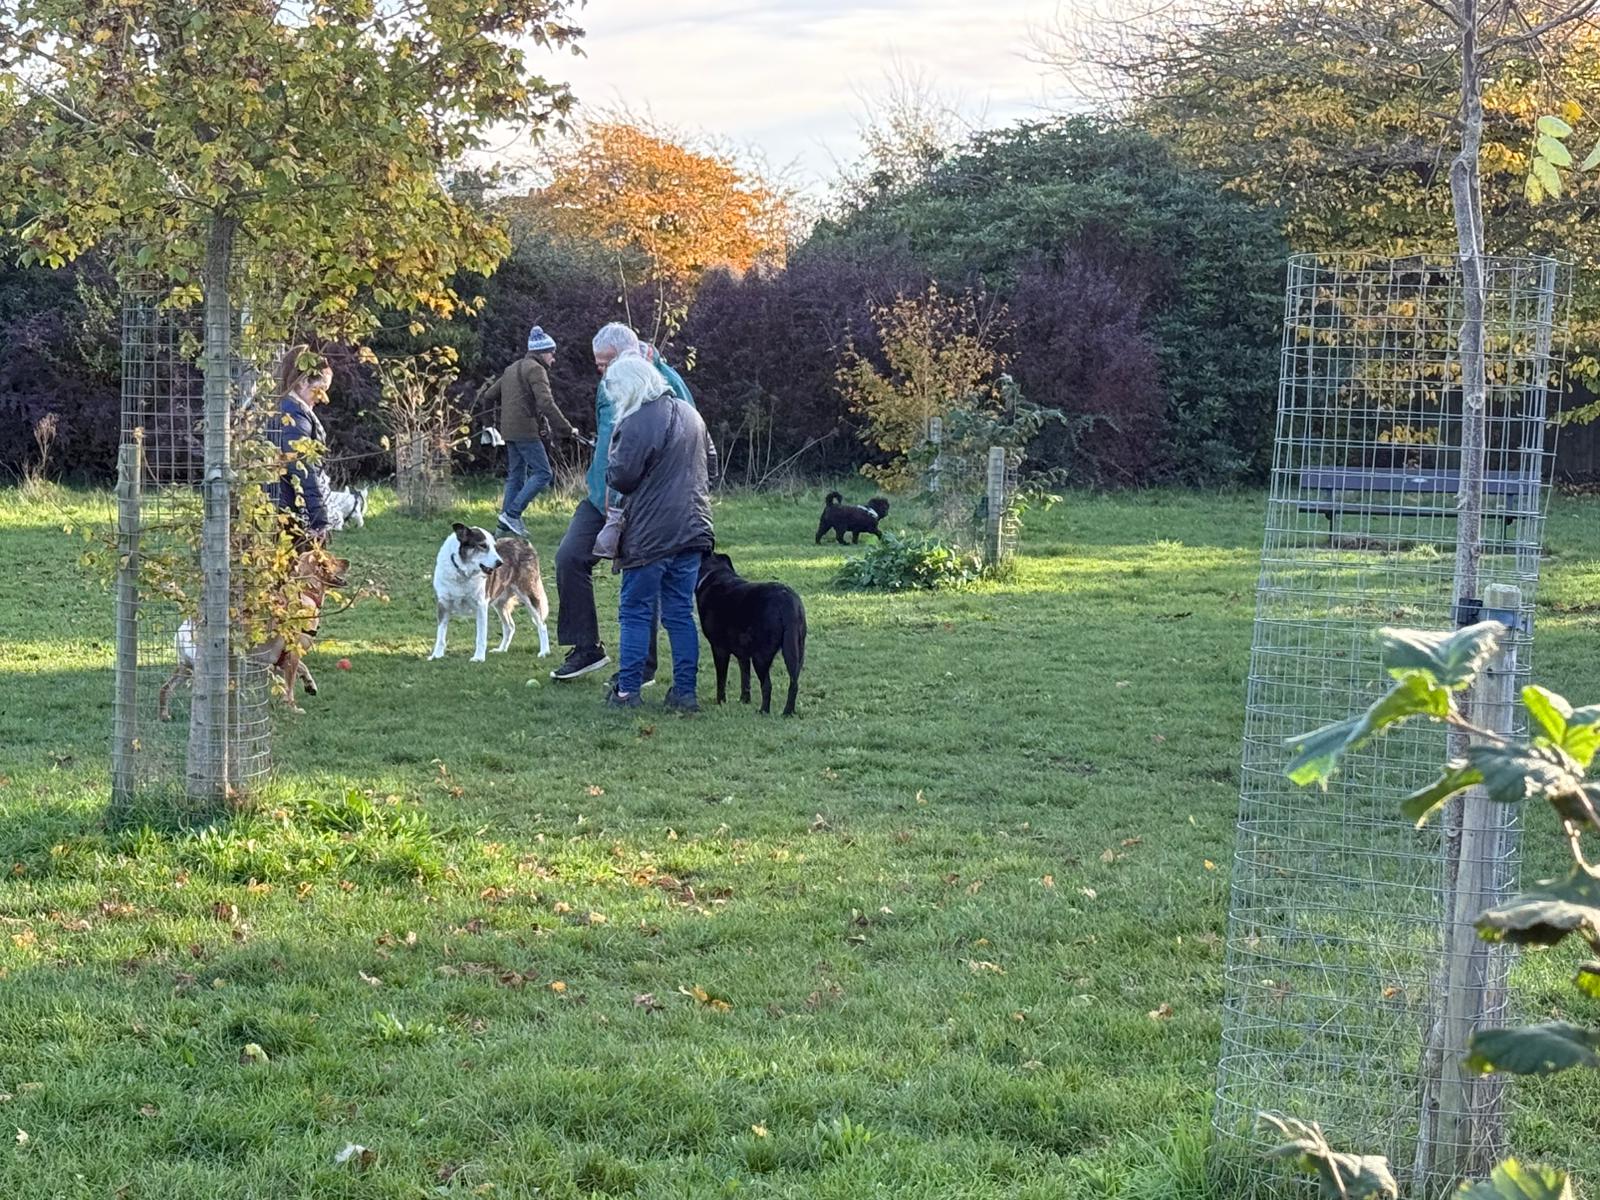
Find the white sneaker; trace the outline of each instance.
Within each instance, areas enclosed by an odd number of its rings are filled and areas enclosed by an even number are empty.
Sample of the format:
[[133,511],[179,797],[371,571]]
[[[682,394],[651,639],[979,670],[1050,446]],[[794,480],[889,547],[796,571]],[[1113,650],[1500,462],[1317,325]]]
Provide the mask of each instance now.
[[528,539],[528,533],[525,525],[520,518],[513,517],[504,512],[500,512],[497,516],[498,525],[519,538]]

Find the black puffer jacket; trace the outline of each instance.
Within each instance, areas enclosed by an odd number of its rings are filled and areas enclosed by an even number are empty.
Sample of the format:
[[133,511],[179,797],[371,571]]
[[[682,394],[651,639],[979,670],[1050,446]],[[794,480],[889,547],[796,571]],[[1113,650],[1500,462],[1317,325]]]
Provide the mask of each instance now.
[[693,407],[668,392],[646,403],[616,426],[608,453],[607,486],[625,498],[625,521],[616,562],[621,569],[635,569],[688,550],[704,550],[714,547],[709,482],[715,475],[716,451],[701,417]]

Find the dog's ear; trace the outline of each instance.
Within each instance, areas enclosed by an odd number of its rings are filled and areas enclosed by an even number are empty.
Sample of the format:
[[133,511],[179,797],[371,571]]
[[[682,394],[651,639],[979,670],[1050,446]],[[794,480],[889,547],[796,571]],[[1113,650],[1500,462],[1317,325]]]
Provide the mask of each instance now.
[[452,528],[458,538],[464,542],[469,531],[469,528],[460,522],[456,522],[452,524]]

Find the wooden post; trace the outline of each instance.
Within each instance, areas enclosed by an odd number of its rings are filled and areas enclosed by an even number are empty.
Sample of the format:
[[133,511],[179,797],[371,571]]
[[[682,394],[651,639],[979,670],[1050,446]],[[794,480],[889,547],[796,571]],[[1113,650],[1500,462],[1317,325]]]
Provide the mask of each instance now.
[[929,444],[933,449],[928,478],[928,492],[937,494],[940,490],[942,467],[942,418],[936,416],[929,418],[927,435]]
[[1005,492],[1006,462],[1006,451],[1004,447],[993,446],[989,449],[987,466],[985,551],[986,565],[992,568],[1000,564],[1004,548],[1005,515],[1007,504]]
[[116,622],[112,764],[112,806],[125,808],[133,804],[137,777],[138,736],[137,703],[139,622],[140,508],[143,463],[141,430],[135,430],[133,440],[121,444],[118,455],[117,516]]
[[[1503,1078],[1477,1075],[1464,1067],[1470,1035],[1505,1003],[1505,982],[1491,975],[1493,948],[1479,937],[1475,922],[1482,912],[1504,899],[1498,876],[1509,850],[1514,806],[1492,802],[1482,788],[1471,788],[1454,801],[1453,838],[1447,840],[1444,959],[1439,976],[1439,1016],[1434,1028],[1435,1043],[1423,1061],[1432,1070],[1432,1111],[1423,1112],[1424,1146],[1430,1153],[1420,1164],[1431,1174],[1432,1195],[1452,1195],[1461,1181],[1486,1176],[1507,1151]],[[1471,717],[1480,725],[1508,737],[1513,730],[1517,654],[1509,633],[1472,692]],[[1485,610],[1518,613],[1522,602],[1520,587],[1492,584],[1485,589]]]

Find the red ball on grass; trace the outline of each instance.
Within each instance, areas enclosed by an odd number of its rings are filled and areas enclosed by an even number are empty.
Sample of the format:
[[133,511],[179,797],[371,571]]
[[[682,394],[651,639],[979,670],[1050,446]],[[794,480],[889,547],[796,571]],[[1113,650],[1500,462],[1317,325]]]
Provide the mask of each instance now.
[[352,667],[351,661],[347,658],[343,658],[338,661],[337,666],[339,670],[349,671]]

